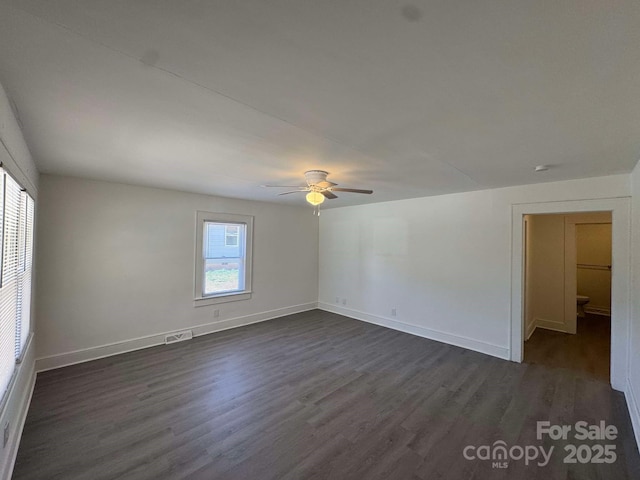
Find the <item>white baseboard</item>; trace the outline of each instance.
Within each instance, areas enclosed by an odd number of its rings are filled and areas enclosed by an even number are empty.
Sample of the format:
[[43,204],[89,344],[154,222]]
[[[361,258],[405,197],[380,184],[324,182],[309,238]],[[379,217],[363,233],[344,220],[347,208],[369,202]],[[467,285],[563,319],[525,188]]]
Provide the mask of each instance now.
[[534,323],[537,328],[541,328],[560,332],[564,333],[568,333],[566,327],[564,323],[540,318],[534,318]]
[[[31,336],[23,357],[23,362],[19,368],[24,367],[28,367],[28,371],[19,371],[14,386],[17,390],[12,393],[5,407],[7,410],[3,411],[2,426],[8,421],[11,423],[11,432],[9,438],[9,442],[3,452],[0,448],[1,461],[0,462],[0,480],[10,480],[12,475],[24,426],[34,390],[36,377],[35,363],[33,359],[33,350],[34,346],[33,336]],[[7,418],[5,414],[10,413],[9,410],[17,412],[15,415],[10,415],[11,418]]]
[[165,335],[188,329],[192,330],[194,337],[265,321],[288,315],[316,309],[318,303],[312,302],[305,304],[297,305],[219,321],[190,327],[183,326],[178,330],[158,333],[146,336],[109,344],[59,354],[36,359],[36,371],[40,372],[120,354],[164,344]]
[[526,330],[525,341],[529,339],[535,331],[537,327],[535,320],[534,320],[527,325]]
[[640,397],[637,396],[631,383],[628,379],[627,384],[624,392],[627,403],[628,409],[632,424],[632,426],[636,441],[639,450],[640,452],[640,402],[639,404]]
[[318,308],[330,312],[335,313],[359,320],[393,329],[418,336],[472,350],[503,359],[510,360],[510,353],[508,348],[463,336],[457,335],[403,322],[396,320],[338,306],[321,302],[318,302]]
[[611,317],[611,310],[610,308],[604,307],[592,306],[586,305],[584,308],[585,313],[596,315]]
[[17,418],[15,420],[15,424],[17,428],[16,433],[10,441],[6,448],[9,448],[8,462],[4,469],[0,474],[0,479],[5,480],[10,480],[12,476],[13,471],[24,426],[34,390],[36,378],[36,369],[32,367],[27,387],[24,392],[22,398],[22,407]]

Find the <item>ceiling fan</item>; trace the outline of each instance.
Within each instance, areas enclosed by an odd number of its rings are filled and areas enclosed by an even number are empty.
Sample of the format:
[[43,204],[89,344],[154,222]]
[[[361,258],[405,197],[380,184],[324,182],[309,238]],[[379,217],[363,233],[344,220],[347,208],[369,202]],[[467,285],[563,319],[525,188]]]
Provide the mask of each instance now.
[[333,192],[344,192],[366,194],[373,194],[372,190],[345,188],[337,187],[338,184],[327,180],[328,172],[321,170],[309,170],[304,173],[305,179],[307,186],[263,185],[264,187],[279,188],[294,188],[297,190],[287,191],[277,195],[285,195],[302,192],[308,192],[306,196],[307,202],[316,207],[316,212],[319,205],[323,203],[326,199],[334,199],[339,197]]

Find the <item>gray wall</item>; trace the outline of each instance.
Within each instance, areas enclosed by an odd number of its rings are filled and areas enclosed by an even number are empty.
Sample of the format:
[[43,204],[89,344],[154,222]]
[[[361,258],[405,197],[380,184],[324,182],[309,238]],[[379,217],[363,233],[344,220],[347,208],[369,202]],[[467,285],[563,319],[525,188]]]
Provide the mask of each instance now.
[[[88,358],[105,351],[102,347],[122,343],[122,349],[139,347],[133,340],[162,333],[236,319],[256,319],[255,315],[287,313],[281,309],[317,303],[317,271],[318,221],[309,208],[240,200],[57,176],[43,175],[41,179],[40,238],[37,261],[39,271],[38,322],[39,327],[37,347],[38,357],[54,358],[45,366],[54,366]],[[193,304],[194,299],[196,214],[197,210],[254,216],[253,275],[253,294],[252,299],[196,308]],[[89,352],[82,358],[73,357],[77,351]],[[219,317],[214,317],[214,310],[219,310]]]

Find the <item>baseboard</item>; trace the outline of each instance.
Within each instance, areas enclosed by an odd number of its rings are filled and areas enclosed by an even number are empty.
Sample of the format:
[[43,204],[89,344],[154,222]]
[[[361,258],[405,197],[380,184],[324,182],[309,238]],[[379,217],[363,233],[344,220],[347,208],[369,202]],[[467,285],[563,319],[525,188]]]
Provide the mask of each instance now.
[[[13,392],[5,406],[8,410],[3,412],[2,426],[6,421],[10,421],[12,426],[8,443],[3,452],[0,448],[0,480],[10,480],[12,475],[24,426],[34,390],[36,377],[35,363],[33,360],[33,352],[26,350],[21,367],[29,367],[27,371],[23,372],[18,372],[18,376],[14,384],[14,388],[18,388],[22,384],[21,391]],[[11,409],[11,405],[17,405],[17,415],[7,419],[4,414]],[[27,349],[34,349],[33,335],[27,345]],[[23,383],[22,376],[27,376],[27,380]]]
[[330,312],[335,313],[359,320],[393,329],[418,336],[464,348],[507,360],[510,358],[510,353],[508,348],[477,340],[467,337],[440,331],[379,316],[322,302],[318,302],[318,308]]
[[538,318],[534,318],[534,322],[533,322],[536,326],[536,328],[541,328],[549,330],[556,331],[564,333],[568,333],[566,327],[564,323]]
[[178,330],[158,333],[146,336],[109,344],[59,354],[36,359],[36,371],[41,372],[120,354],[164,344],[165,335],[188,329],[192,330],[194,336],[199,336],[261,322],[293,314],[316,309],[318,303],[313,302],[305,304],[297,305],[219,321],[190,327],[183,326]]
[[625,396],[634,434],[639,452],[640,450],[640,405],[639,401],[640,397],[637,396],[631,383],[628,379],[627,384],[625,391]]
[[525,341],[529,339],[535,331],[537,327],[535,320],[531,322],[530,322],[526,329]]
[[584,309],[585,313],[596,315],[611,317],[611,310],[610,308],[594,306],[585,306]]

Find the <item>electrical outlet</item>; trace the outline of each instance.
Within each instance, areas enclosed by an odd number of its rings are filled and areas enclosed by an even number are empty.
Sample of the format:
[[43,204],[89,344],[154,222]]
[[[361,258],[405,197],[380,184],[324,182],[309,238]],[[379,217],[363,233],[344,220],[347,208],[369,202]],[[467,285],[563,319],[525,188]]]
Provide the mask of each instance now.
[[338,297],[337,296],[335,300],[336,304],[339,304],[340,302],[340,298]]
[[347,305],[347,299],[345,298],[346,299],[342,299],[342,305],[345,306]]
[[10,427],[10,423],[8,422],[6,422],[3,433],[3,448],[5,448],[9,440]]
[[213,316],[214,318],[218,318],[220,317],[220,313],[219,309],[215,309],[213,312]]
[[392,308],[394,309],[391,309],[391,315],[394,317],[396,317],[397,311],[396,313],[396,308]]

